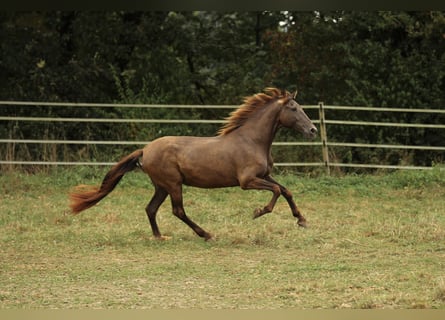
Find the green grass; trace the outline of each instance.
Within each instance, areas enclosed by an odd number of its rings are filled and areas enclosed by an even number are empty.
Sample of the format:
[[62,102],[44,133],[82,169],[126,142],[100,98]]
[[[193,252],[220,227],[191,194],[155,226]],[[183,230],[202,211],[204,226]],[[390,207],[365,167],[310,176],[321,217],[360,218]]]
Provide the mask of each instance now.
[[99,184],[106,169],[83,168],[79,170],[60,169],[48,174],[3,173],[0,177],[0,308],[248,308],[252,309],[303,308],[445,308],[445,171],[437,169],[425,172],[398,172],[373,176],[313,177],[287,174],[275,177],[292,191],[296,201],[308,221],[309,229],[298,228],[285,201],[281,197],[273,213],[252,220],[253,209],[267,203],[272,195],[268,192],[246,191],[237,188],[209,190],[185,188],[185,209],[191,218],[216,237],[215,241],[205,242],[171,214],[170,204],[167,200],[157,215],[161,232],[173,238],[167,241],[153,241],[144,208],[154,190],[146,176],[139,172],[129,173],[112,193],[96,206],[76,216],[69,214],[67,193],[75,184]]

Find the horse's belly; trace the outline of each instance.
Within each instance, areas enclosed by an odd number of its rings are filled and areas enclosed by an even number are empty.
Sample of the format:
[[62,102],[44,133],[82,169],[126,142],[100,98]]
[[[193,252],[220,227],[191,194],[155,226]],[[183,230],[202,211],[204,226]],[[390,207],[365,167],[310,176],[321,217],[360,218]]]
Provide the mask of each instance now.
[[230,187],[239,185],[236,173],[236,164],[233,158],[233,147],[227,148],[228,144],[222,144],[218,137],[205,138],[191,137],[164,137],[154,141],[144,149],[144,157],[143,166],[148,174],[155,180],[161,182],[167,180],[172,181],[172,183],[181,182],[184,184],[197,187],[208,188]]
[[183,178],[183,183],[186,185],[203,188],[214,188],[227,187],[238,186],[239,184],[237,177],[230,174],[230,173],[222,171],[218,168],[211,168],[200,166],[199,168],[197,167],[190,169],[180,170]]

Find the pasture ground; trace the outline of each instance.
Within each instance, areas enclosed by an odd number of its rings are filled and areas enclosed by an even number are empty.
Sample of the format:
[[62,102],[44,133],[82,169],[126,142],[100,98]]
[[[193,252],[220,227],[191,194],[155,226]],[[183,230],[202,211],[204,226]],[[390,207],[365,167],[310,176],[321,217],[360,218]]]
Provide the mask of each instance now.
[[172,238],[166,242],[153,240],[144,210],[153,190],[148,178],[140,172],[129,173],[111,194],[95,207],[75,216],[69,214],[67,194],[76,184],[99,184],[107,170],[97,168],[57,169],[48,174],[0,173],[0,309],[23,308],[125,308],[270,309],[293,308],[432,308],[445,309],[445,170],[418,172],[398,172],[376,175],[351,175],[335,177],[283,174],[275,177],[292,191],[296,201],[308,221],[309,229],[298,228],[284,199],[280,198],[273,213],[252,220],[253,209],[267,203],[272,195],[268,192],[246,191],[236,188],[208,190],[185,188],[185,209],[191,218],[217,238],[207,243],[171,214],[170,203],[166,200],[157,216],[161,231]]

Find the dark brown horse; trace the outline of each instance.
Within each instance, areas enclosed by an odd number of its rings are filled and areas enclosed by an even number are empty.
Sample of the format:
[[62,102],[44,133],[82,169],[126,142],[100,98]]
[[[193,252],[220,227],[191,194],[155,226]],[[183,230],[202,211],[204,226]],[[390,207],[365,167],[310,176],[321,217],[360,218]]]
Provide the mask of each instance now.
[[296,95],[274,88],[267,88],[264,93],[259,93],[245,99],[244,104],[232,113],[215,137],[168,136],[157,139],[143,148],[135,151],[114,165],[104,178],[100,187],[83,191],[81,186],[70,194],[72,212],[78,213],[96,204],[113,190],[125,173],[139,167],[150,176],[156,192],[145,209],[155,238],[162,239],[156,220],[157,210],[169,194],[171,199],[173,214],[184,222],[205,240],[211,239],[212,235],[193,222],[186,214],[183,207],[182,185],[206,188],[215,188],[239,186],[243,189],[269,190],[274,194],[271,200],[264,208],[259,208],[254,211],[254,219],[272,211],[279,196],[283,195],[287,201],[293,214],[298,220],[299,225],[305,227],[306,221],[293,201],[291,192],[274,180],[270,175],[273,164],[271,153],[271,145],[277,131],[280,127],[292,128],[309,138],[315,137],[317,130],[302,108],[295,100]]

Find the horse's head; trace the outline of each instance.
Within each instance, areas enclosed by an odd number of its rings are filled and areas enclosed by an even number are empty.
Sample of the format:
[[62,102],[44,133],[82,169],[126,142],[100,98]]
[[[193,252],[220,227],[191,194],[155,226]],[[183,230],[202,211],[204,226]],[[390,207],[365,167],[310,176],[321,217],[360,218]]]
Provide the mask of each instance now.
[[303,134],[307,138],[315,138],[317,133],[317,129],[309,118],[306,114],[301,106],[295,100],[297,94],[297,90],[293,95],[289,94],[284,98],[280,99],[282,104],[281,111],[279,117],[279,121],[281,125],[288,128],[292,128]]

